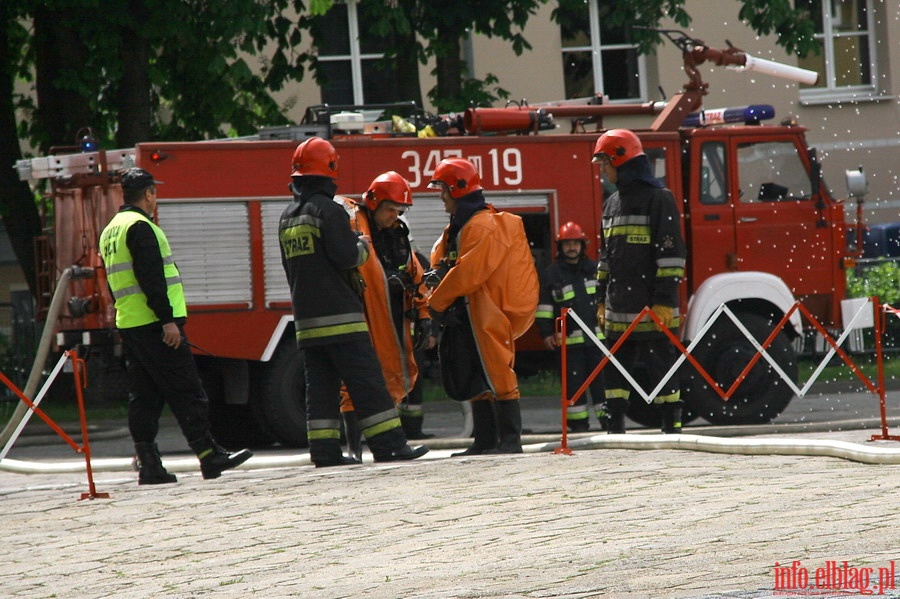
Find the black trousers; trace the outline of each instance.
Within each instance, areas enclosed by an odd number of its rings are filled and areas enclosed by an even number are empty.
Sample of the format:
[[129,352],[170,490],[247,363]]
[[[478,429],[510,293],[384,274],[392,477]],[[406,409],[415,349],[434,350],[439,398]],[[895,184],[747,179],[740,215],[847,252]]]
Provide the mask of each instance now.
[[390,452],[403,447],[406,443],[392,398],[388,391],[377,355],[370,341],[364,340],[304,347],[308,428],[311,459],[331,459],[340,453],[338,430],[340,421],[340,388],[343,381],[353,402],[357,418],[370,449],[377,456],[381,452]]
[[194,358],[186,342],[182,343],[178,349],[173,349],[162,342],[162,327],[158,322],[143,326],[119,330],[124,345],[129,383],[128,423],[132,439],[136,442],[154,442],[159,431],[159,419],[165,405],[169,406],[179,425],[186,440],[193,441],[203,437],[209,430],[209,402],[203,387]]
[[[571,345],[567,346],[567,370],[566,374],[567,391],[570,398],[579,389],[604,357],[602,352],[592,341],[588,340],[583,344]],[[605,402],[604,385],[604,372],[609,372],[610,367],[606,366],[593,380],[588,387],[591,398],[591,406],[601,406]],[[573,405],[578,406],[586,406],[588,393],[583,393]]]
[[[643,387],[645,392],[650,393],[671,368],[680,355],[677,349],[666,338],[636,339],[628,338],[615,354],[616,358],[636,381]],[[640,401],[644,401],[633,389],[631,385],[614,365],[608,364],[604,369],[606,388],[605,394],[608,400],[619,399],[628,400],[633,393]],[[663,403],[677,400],[680,396],[680,382],[677,372],[662,388],[654,399],[654,403]],[[616,340],[609,340],[610,348]]]

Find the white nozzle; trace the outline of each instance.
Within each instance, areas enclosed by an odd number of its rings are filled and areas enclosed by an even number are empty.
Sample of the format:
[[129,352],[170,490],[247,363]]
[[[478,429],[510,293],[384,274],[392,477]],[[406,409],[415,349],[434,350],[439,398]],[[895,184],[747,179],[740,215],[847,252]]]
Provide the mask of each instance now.
[[739,69],[744,69],[794,81],[808,85],[815,85],[818,79],[818,73],[810,70],[783,64],[749,55],[746,55],[746,61],[743,67],[736,67]]

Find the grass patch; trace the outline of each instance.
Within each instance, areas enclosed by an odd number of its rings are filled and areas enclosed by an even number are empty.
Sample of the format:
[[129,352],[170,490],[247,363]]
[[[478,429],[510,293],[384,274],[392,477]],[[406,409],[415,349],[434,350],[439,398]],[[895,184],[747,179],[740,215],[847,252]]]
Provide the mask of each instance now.
[[[45,400],[38,407],[56,423],[80,422],[80,417],[78,407],[74,401],[61,401]],[[122,404],[106,404],[93,406],[88,404],[85,409],[87,419],[89,423],[105,420],[118,420],[127,418],[127,404],[123,402]],[[0,403],[0,426],[9,421],[21,400],[16,397],[9,400],[3,399]],[[28,424],[40,422],[43,426],[42,421],[35,413]]]
[[[837,356],[826,366],[815,382],[859,381],[859,379],[850,367]],[[877,362],[874,354],[867,354],[863,355],[851,355],[851,359],[862,372],[873,381],[877,382]],[[894,353],[884,355],[884,371],[885,381],[900,379],[900,361]],[[814,359],[810,358],[803,358],[798,362],[800,382],[808,381],[821,362],[823,355]]]
[[[534,375],[525,377],[520,376],[518,380],[521,397],[561,396],[561,385],[556,371],[541,371]],[[425,378],[423,384],[423,402],[448,400],[439,379]]]

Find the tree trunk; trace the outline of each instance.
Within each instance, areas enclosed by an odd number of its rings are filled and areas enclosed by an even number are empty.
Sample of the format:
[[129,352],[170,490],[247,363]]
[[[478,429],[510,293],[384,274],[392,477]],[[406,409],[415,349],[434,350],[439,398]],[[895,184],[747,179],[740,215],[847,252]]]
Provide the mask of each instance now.
[[[124,27],[120,37],[123,41],[122,54],[123,75],[119,83],[117,102],[118,106],[117,119],[118,126],[116,140],[117,147],[126,148],[151,138],[151,85],[148,71],[150,56],[150,44],[141,30],[136,30],[130,27]],[[139,23],[149,21],[146,3],[142,0],[129,0],[129,11]]]
[[420,84],[416,34],[412,31],[406,35],[397,34],[397,45],[405,50],[396,55],[396,66],[398,89],[398,98],[405,100],[411,100],[419,106],[423,104]]
[[86,62],[87,50],[77,33],[68,23],[78,23],[85,16],[74,9],[54,10],[42,6],[34,10],[34,42],[36,62],[36,86],[38,106],[36,117],[46,136],[40,149],[46,153],[51,146],[76,146],[76,135],[81,128],[91,126],[93,115],[88,99],[76,90],[60,83],[64,78],[83,72]]
[[30,289],[34,295],[36,287],[35,266],[33,238],[41,233],[40,218],[36,204],[27,183],[19,179],[14,167],[16,161],[22,157],[16,129],[16,118],[13,99],[14,74],[15,70],[14,59],[10,52],[9,21],[14,18],[6,4],[1,4],[0,9],[0,209],[12,246]]
[[461,37],[459,33],[450,31],[442,31],[438,37],[438,44],[442,51],[436,54],[437,92],[436,104],[439,111],[444,112],[460,109],[456,105],[461,95],[463,64],[461,56]]

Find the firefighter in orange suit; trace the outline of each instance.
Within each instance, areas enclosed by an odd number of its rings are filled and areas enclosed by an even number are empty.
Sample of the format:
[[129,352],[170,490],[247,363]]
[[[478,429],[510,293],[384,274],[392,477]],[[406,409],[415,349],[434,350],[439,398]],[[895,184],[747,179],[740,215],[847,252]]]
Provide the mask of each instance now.
[[538,300],[539,282],[521,218],[509,213],[497,211],[486,202],[478,173],[470,160],[449,157],[438,164],[429,187],[439,189],[450,222],[432,250],[431,269],[425,282],[432,290],[429,301],[433,319],[443,325],[439,350],[443,385],[449,397],[459,401],[471,400],[475,441],[470,448],[454,455],[476,455],[486,453],[521,453],[521,417],[517,377],[514,371],[515,342],[533,323]]
[[[355,232],[369,243],[373,254],[359,269],[366,287],[363,297],[366,317],[371,338],[381,365],[388,391],[399,407],[415,385],[418,374],[414,353],[417,348],[429,349],[436,344],[422,282],[424,270],[414,255],[409,239],[409,228],[399,217],[413,204],[409,183],[398,173],[391,171],[377,176],[359,202],[347,199],[343,200]],[[345,393],[341,402],[350,452],[358,456],[361,450],[352,399]],[[398,410],[406,438],[421,438],[421,418],[413,424]]]

